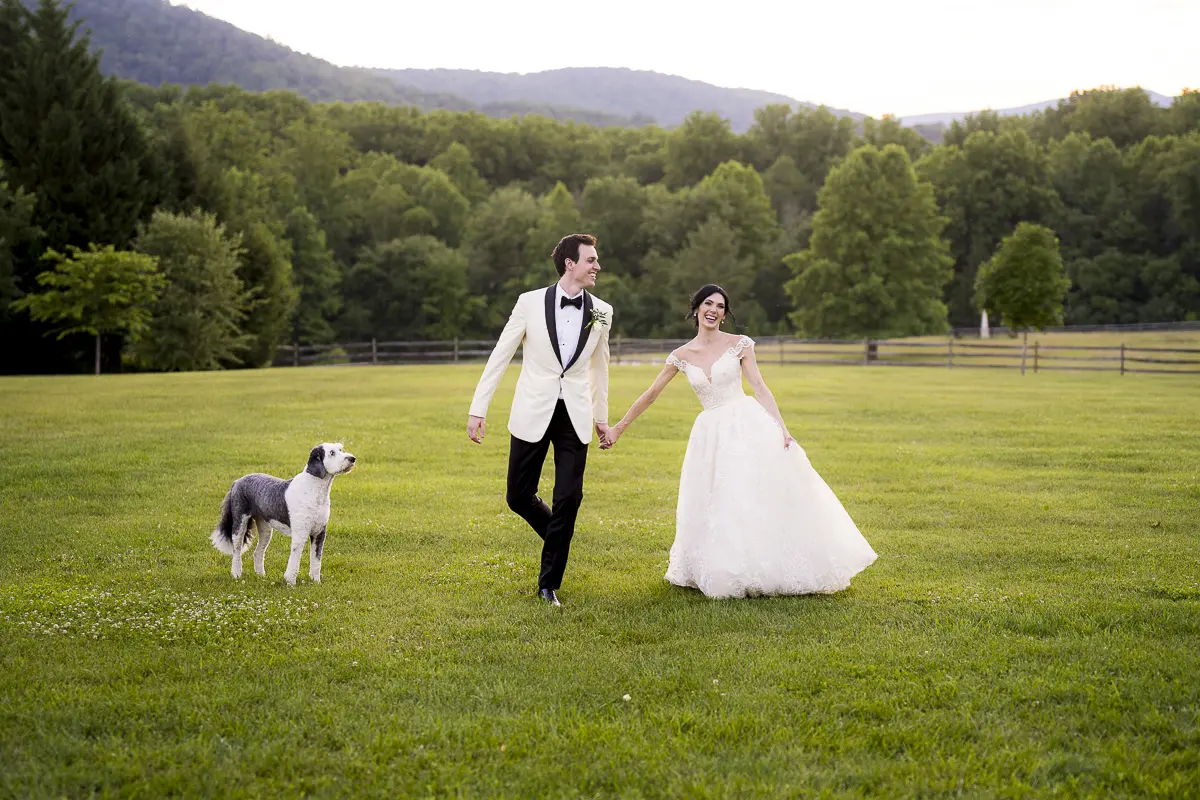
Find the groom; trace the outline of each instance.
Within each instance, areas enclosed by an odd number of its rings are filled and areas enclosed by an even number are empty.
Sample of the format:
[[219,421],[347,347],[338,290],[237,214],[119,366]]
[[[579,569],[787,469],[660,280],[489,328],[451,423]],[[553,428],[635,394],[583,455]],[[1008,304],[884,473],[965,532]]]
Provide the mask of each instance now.
[[[479,444],[485,436],[487,410],[495,390],[519,345],[523,345],[523,360],[507,427],[512,435],[507,482],[507,505],[527,522],[543,540],[538,596],[553,606],[561,605],[556,595],[565,570],[577,513],[583,497],[583,479],[593,426],[602,440],[607,432],[609,340],[613,308],[586,290],[594,286],[600,267],[593,235],[573,234],[562,238],[551,254],[561,280],[549,287],[520,295],[481,376],[470,407],[467,436]],[[555,479],[551,508],[537,494],[542,467],[551,444],[554,449]]]

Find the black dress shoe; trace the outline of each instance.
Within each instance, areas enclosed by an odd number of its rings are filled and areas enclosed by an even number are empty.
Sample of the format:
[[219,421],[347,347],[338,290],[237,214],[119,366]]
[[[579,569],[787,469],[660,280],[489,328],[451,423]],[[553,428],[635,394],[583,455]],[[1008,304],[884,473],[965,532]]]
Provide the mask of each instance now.
[[539,589],[538,596],[552,606],[562,606],[556,595],[555,590],[551,589]]

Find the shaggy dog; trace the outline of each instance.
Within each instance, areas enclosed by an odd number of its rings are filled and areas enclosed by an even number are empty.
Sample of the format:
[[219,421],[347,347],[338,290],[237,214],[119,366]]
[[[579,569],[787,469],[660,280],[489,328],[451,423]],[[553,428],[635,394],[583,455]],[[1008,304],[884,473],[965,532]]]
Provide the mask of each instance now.
[[320,582],[322,553],[330,511],[330,489],[334,476],[352,471],[356,457],[345,452],[341,443],[323,443],[312,449],[305,469],[288,481],[260,473],[250,474],[236,480],[222,502],[219,523],[211,535],[213,546],[221,552],[232,556],[232,577],[240,579],[242,571],[242,555],[252,532],[249,525],[256,524],[259,538],[254,555],[255,573],[265,577],[264,557],[274,529],[292,539],[285,579],[289,585],[295,585],[305,542],[311,543],[309,576],[315,582]]

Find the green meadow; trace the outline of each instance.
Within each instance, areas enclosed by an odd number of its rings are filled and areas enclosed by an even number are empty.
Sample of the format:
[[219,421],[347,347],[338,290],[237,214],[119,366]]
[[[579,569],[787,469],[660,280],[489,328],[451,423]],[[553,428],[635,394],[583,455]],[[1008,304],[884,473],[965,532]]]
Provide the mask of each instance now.
[[[480,365],[279,369],[227,373],[0,379],[0,796],[644,797],[863,796],[900,797],[1197,796],[1200,779],[1200,376],[1168,376],[762,365],[793,433],[880,556],[840,595],[716,601],[664,583],[680,465],[698,402],[680,379],[609,453],[593,448],[560,610],[534,600],[539,541],[504,504],[508,405],[518,368],[511,367],[493,405],[484,446],[466,440],[466,411]],[[343,441],[360,467],[335,481],[321,585],[307,582],[307,552],[296,588],[282,582],[288,540],[277,535],[267,555],[267,578],[231,579],[229,560],[208,544],[222,496],[237,476],[259,470],[290,478],[319,441]],[[652,380],[656,366],[612,367],[613,422]]]

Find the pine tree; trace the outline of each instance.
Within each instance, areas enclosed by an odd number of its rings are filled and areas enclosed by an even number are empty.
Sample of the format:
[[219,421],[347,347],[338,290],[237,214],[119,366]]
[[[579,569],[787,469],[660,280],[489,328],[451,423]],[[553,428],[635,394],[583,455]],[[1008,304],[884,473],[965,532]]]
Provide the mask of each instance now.
[[6,180],[4,165],[0,161],[0,316],[7,312],[9,304],[21,294],[17,290],[14,266],[16,248],[35,240],[41,233],[31,221],[36,198],[20,189],[11,189]]
[[11,36],[12,21],[23,16],[23,35],[17,35],[0,63],[0,159],[7,164],[10,182],[38,196],[35,218],[44,231],[47,248],[83,247],[92,242],[126,246],[136,233],[137,225],[150,214],[153,188],[142,165],[147,159],[147,143],[132,111],[125,104],[116,81],[101,75],[98,58],[90,53],[88,34],[77,35],[78,23],[69,23],[68,10],[55,0],[42,0],[35,11],[26,11],[17,0],[0,0],[4,5],[0,27],[0,41]]
[[[89,53],[89,37],[68,20],[68,9],[56,0],[42,0],[34,10],[27,9],[17,0],[0,0],[0,160],[5,163],[10,186],[36,197],[33,220],[43,233],[36,247],[26,247],[14,256],[12,282],[17,293],[36,291],[42,250],[98,245],[127,246],[140,223],[152,210],[156,183],[151,179],[146,140],[131,109],[126,106],[117,82],[100,74],[99,58]],[[0,371],[80,368],[84,363],[71,352],[80,342],[56,343],[37,334],[46,332],[23,317],[11,317],[0,326],[0,338],[16,338],[30,344],[0,358]]]

